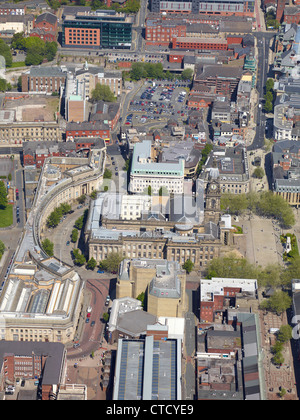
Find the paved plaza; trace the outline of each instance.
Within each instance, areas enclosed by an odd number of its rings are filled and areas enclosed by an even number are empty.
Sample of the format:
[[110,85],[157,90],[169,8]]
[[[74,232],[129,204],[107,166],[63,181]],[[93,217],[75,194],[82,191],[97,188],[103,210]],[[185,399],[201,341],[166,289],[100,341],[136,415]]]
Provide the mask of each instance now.
[[298,400],[293,364],[293,360],[290,343],[285,344],[283,352],[284,362],[281,366],[277,366],[272,363],[272,357],[271,348],[275,343],[275,335],[270,333],[270,328],[279,328],[283,325],[287,324],[286,314],[278,315],[274,313],[260,311],[259,315],[260,321],[260,325],[262,352],[262,360],[265,379],[265,396],[267,400],[280,400],[279,393],[281,389],[285,389],[286,393],[283,399],[286,400]]
[[237,244],[238,250],[249,262],[258,266],[265,267],[270,264],[282,264],[282,258],[283,248],[280,239],[281,230],[277,223],[271,219],[264,218],[253,215],[250,216],[244,215],[239,218],[239,222],[232,222],[235,224],[243,228],[243,235],[235,235],[235,244]]

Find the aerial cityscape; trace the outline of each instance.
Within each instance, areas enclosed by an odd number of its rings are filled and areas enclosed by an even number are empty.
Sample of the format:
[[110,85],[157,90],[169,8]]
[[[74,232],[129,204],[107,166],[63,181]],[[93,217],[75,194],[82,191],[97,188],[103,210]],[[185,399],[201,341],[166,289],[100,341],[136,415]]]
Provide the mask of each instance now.
[[[198,400],[299,400],[300,392],[300,210],[300,0],[73,0],[0,0],[0,400],[52,400],[103,401],[109,414],[142,415],[142,401],[156,400],[147,412],[151,414],[194,414]],[[180,404],[163,405],[174,399]],[[126,407],[117,401],[129,401]]]

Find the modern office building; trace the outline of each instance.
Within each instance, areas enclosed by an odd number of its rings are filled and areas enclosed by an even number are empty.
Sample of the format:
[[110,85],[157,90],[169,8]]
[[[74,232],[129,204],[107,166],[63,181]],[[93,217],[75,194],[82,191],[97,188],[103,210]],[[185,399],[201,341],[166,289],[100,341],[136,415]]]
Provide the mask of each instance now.
[[130,183],[129,190],[133,193],[143,193],[145,189],[151,187],[151,191],[154,193],[159,193],[160,188],[164,187],[171,193],[175,193],[179,194],[183,193],[184,171],[184,159],[179,159],[176,163],[164,162],[154,162],[151,141],[147,140],[135,145],[133,153],[131,170],[130,175]]
[[112,10],[98,10],[93,12],[77,12],[64,16],[62,26],[62,47],[87,48],[92,48],[97,49],[101,48],[118,49],[130,49],[132,38],[132,28],[133,18],[123,13],[118,13]]

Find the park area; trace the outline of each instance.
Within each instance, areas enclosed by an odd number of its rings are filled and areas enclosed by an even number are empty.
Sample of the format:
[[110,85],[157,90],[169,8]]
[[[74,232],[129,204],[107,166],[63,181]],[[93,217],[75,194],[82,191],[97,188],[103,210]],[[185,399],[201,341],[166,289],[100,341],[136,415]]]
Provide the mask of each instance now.
[[3,209],[0,208],[0,228],[2,228],[10,226],[13,224],[13,205],[9,204]]

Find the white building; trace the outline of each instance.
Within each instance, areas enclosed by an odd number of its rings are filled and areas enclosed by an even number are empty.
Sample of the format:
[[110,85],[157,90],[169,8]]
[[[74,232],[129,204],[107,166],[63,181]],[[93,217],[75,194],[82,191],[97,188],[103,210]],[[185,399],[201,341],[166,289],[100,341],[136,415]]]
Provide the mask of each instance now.
[[178,163],[172,163],[166,162],[162,163],[153,161],[151,150],[151,140],[146,140],[140,143],[137,143],[134,147],[130,177],[129,191],[133,193],[143,193],[151,185],[151,192],[155,194],[163,187],[167,189],[169,193],[182,194],[183,192],[184,178],[184,159],[179,159]]

